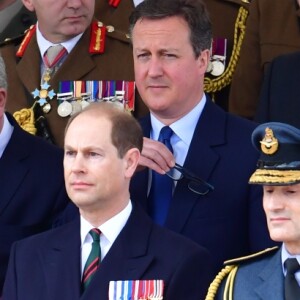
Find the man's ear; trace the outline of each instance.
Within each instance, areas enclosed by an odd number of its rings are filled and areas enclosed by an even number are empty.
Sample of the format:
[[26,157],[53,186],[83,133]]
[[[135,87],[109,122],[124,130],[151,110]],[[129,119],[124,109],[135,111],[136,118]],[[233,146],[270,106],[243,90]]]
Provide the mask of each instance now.
[[22,0],[23,4],[28,10],[33,12],[34,11],[35,11],[34,5],[32,0]]
[[0,110],[1,112],[5,110],[6,100],[7,96],[7,92],[6,89],[2,88],[0,88]]
[[125,169],[125,175],[127,178],[131,178],[135,172],[136,169],[139,161],[140,155],[140,151],[136,148],[130,148],[132,149],[128,150],[124,157]]

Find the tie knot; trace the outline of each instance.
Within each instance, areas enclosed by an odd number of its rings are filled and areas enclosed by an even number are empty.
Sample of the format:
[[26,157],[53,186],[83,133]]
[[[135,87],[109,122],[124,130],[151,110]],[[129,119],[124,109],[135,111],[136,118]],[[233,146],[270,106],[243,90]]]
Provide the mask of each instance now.
[[166,140],[170,140],[171,137],[173,133],[173,130],[168,126],[166,126],[162,128],[160,132],[159,139],[160,141],[164,142]]
[[289,258],[285,261],[285,265],[287,272],[287,274],[295,274],[295,272],[297,272],[300,268],[300,266],[296,258]]
[[52,67],[58,63],[64,55],[66,53],[66,49],[60,44],[54,46],[50,46],[47,50],[45,54],[45,60],[44,60],[47,67]]
[[98,228],[94,228],[89,231],[89,232],[92,237],[94,243],[95,242],[99,242],[100,240],[100,236],[101,232]]

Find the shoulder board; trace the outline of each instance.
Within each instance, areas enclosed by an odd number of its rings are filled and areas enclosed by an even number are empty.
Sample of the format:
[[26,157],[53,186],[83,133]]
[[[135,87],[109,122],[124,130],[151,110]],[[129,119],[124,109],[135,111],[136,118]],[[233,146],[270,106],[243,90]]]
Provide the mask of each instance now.
[[244,262],[248,262],[252,260],[252,259],[261,258],[273,254],[277,249],[278,251],[278,246],[276,246],[274,247],[265,249],[265,250],[259,252],[246,256],[225,261],[224,264],[225,265],[236,265],[240,264]]
[[25,34],[25,33],[18,36],[11,38],[7,38],[3,41],[0,43],[0,47],[7,45],[13,44],[15,46],[19,45],[22,41],[25,35]]
[[105,45],[106,37],[109,36],[109,37],[117,39],[123,42],[130,43],[130,41],[129,34],[120,31],[115,29],[114,26],[110,25],[104,25],[102,22],[98,21],[93,21],[91,25],[91,33],[90,38],[89,53],[97,54],[101,54],[105,52]]
[[129,43],[130,43],[130,37],[129,33],[122,31],[119,30],[114,27],[115,26],[110,25],[106,25],[107,31],[107,35],[112,38],[116,39],[122,42]]
[[36,30],[36,25],[32,25],[25,33],[25,36],[21,43],[18,50],[16,54],[17,57],[22,57],[32,37]]

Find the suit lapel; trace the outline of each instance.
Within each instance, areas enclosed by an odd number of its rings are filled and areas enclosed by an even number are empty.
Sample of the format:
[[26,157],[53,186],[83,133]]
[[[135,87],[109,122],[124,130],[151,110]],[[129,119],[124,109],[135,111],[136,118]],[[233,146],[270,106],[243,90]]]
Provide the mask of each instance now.
[[[50,85],[57,90],[58,85],[60,81],[74,79],[80,80],[87,74],[91,72],[96,66],[93,60],[92,61],[92,56],[89,52],[88,46],[90,42],[90,27],[84,33],[79,41],[68,56],[62,65],[58,70],[50,81]],[[77,61],[79,63],[73,63]]]
[[[207,102],[204,108],[204,110],[197,124],[184,165],[185,168],[191,171],[208,182],[219,160],[219,155],[214,148],[226,143],[225,137],[226,117],[224,113],[212,103],[210,99],[207,96]],[[172,200],[169,214],[165,226],[177,232],[181,232],[192,211],[195,204],[201,201],[209,200],[209,195],[202,196],[192,192],[188,188],[188,182],[184,179],[179,181],[174,192],[173,200]]]
[[255,288],[255,293],[258,295],[259,299],[282,299],[284,298],[283,294],[284,288],[283,286],[284,278],[281,266],[281,250],[278,250],[270,259],[267,265],[263,268],[258,276],[262,279],[262,283]]
[[51,246],[44,249],[43,247],[40,253],[40,259],[44,270],[46,281],[47,291],[49,294],[49,299],[61,299],[68,300],[79,299],[80,295],[80,285],[81,281],[80,276],[80,263],[81,259],[80,250],[81,246],[80,237],[80,223],[79,219],[60,228],[62,230],[57,231],[55,239]]
[[101,265],[89,287],[84,293],[81,298],[82,300],[107,299],[108,291],[109,281],[114,280],[131,280],[141,279],[153,260],[153,256],[151,254],[147,254],[148,246],[148,242],[152,228],[152,223],[145,213],[135,203],[131,216],[104,259],[101,263]]
[[[0,216],[4,212],[5,208],[18,190],[18,189],[29,170],[29,167],[26,162],[26,158],[30,155],[31,146],[26,143],[23,138],[24,134],[12,118],[12,117],[7,114],[7,116],[14,127],[13,133],[0,161],[0,181],[3,186],[7,187],[1,191],[0,212]],[[5,170],[14,170],[13,172],[9,171]],[[21,148],[20,145],[23,145]]]
[[[29,93],[33,92],[36,88],[40,90],[41,76],[40,72],[41,62],[41,57],[36,38],[36,34],[34,34],[31,39],[25,51],[23,56],[17,65],[17,72],[20,79],[23,84]],[[26,99],[24,101],[21,107],[28,106]],[[33,102],[35,100],[32,100],[32,104]]]

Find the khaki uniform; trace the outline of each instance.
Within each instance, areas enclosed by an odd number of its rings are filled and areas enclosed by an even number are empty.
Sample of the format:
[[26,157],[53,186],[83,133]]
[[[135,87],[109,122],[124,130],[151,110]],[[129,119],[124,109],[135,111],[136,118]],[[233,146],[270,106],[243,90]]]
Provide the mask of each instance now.
[[232,81],[229,102],[229,111],[244,117],[252,119],[256,111],[264,73],[269,63],[276,57],[282,54],[294,52],[300,50],[300,35],[299,20],[300,12],[296,0],[279,0],[275,1],[269,0],[252,0],[249,15],[246,26],[246,34],[241,51],[241,55]]
[[[246,21],[250,0],[204,0],[208,10],[211,19],[213,32],[213,38],[227,38],[226,60],[225,62],[226,68],[224,72],[221,76],[215,77],[208,74],[207,73],[206,77],[215,82],[211,86],[207,86],[207,80],[205,83],[206,86],[205,89],[211,95],[215,102],[227,111],[228,109],[228,101],[230,84],[232,76],[232,71],[234,72],[234,62],[232,65],[233,68],[230,72],[228,68],[230,62],[234,45],[234,35],[236,23],[238,17],[242,7],[244,10],[244,21],[239,24],[241,24]],[[226,86],[223,85],[227,82]],[[237,31],[240,33],[240,30]],[[213,91],[216,89],[216,92]],[[213,92],[209,92],[212,90]]]
[[[89,47],[91,39],[91,28],[88,28],[72,51],[52,78],[49,83],[51,87],[54,91],[58,91],[59,82],[69,80],[123,80],[134,81],[132,52],[128,50],[130,48],[129,44],[129,40],[125,33],[116,30],[106,33],[105,48],[104,53],[90,54]],[[0,49],[7,67],[8,81],[8,98],[6,108],[9,112],[13,113],[25,107],[31,107],[34,101],[31,92],[40,88],[41,76],[40,71],[41,61],[41,57],[37,43],[36,34],[34,33],[27,46],[22,57],[20,59],[15,56],[17,48],[12,41],[1,45]],[[47,120],[55,141],[59,146],[63,145],[64,128],[68,119],[60,117],[57,112],[57,99],[50,100],[52,108],[48,114],[45,114]],[[136,106],[135,115],[143,115],[136,100]]]

